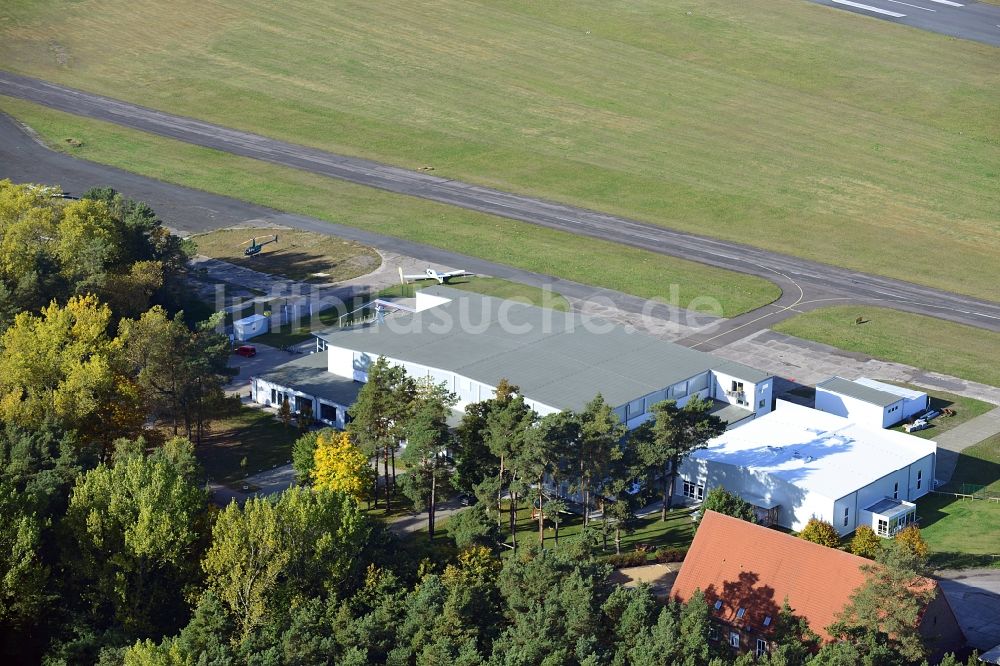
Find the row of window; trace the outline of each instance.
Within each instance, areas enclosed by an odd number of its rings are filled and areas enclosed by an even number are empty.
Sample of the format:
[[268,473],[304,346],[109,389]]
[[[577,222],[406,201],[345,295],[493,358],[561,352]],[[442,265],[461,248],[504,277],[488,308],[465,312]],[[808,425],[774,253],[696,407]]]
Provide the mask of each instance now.
[[659,391],[649,396],[635,400],[626,405],[626,421],[636,418],[650,411],[653,405],[667,399],[678,400],[707,389],[709,385],[709,373],[703,373],[697,377],[676,384],[663,391]]

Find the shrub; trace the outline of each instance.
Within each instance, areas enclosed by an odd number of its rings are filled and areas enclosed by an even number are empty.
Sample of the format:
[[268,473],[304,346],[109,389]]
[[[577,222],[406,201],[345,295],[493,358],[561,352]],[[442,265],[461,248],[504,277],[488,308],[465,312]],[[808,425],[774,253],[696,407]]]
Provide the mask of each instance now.
[[687,553],[687,549],[685,548],[663,547],[654,552],[654,557],[658,563],[662,563],[679,562],[683,561]]
[[808,522],[804,529],[800,532],[799,536],[808,541],[833,548],[838,548],[840,544],[840,537],[833,525],[827,522],[816,518],[812,518]]
[[896,542],[904,546],[919,558],[926,558],[928,555],[928,547],[922,536],[919,528],[915,525],[911,525],[898,532],[894,537]]
[[605,558],[605,562],[616,569],[644,565],[648,563],[647,550],[637,550],[629,553],[614,554]]
[[853,554],[870,559],[875,559],[881,548],[881,539],[869,525],[862,525],[857,528],[850,544],[850,550]]

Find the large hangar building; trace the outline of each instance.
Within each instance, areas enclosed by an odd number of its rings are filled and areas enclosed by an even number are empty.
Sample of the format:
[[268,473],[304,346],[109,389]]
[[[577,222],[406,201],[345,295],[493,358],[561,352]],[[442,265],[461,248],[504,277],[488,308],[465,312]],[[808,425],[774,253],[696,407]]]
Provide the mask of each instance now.
[[458,411],[468,404],[491,398],[501,377],[519,386],[528,404],[542,415],[565,410],[579,410],[599,392],[631,430],[650,418],[653,403],[672,398],[682,405],[694,395],[713,400],[715,413],[732,426],[770,412],[772,405],[773,377],[759,370],[603,321],[435,285],[417,292],[415,306],[380,314],[377,321],[351,327],[329,329],[317,334],[317,352],[252,380],[254,401],[266,405],[279,404],[286,396],[296,411],[311,400],[313,414],[328,424],[343,427],[351,398],[367,379],[367,369],[380,355],[405,368],[409,375],[444,384],[459,397]]

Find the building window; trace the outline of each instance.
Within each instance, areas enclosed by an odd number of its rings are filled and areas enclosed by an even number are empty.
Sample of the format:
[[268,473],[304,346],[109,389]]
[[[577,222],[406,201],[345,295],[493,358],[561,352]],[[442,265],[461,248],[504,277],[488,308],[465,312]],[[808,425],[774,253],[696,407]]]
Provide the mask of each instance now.
[[739,632],[731,631],[730,636],[729,642],[731,647],[736,648],[740,648],[740,636]]
[[877,534],[881,536],[887,537],[889,536],[888,527],[888,522],[883,519],[878,519],[877,524]]
[[704,497],[704,487],[685,480],[683,483],[682,492],[683,496],[689,499],[700,502]]
[[709,639],[713,641],[717,641],[719,637],[718,630],[715,626],[711,626],[709,630]]
[[759,657],[768,651],[767,641],[763,639],[759,638],[756,641],[755,657]]
[[766,627],[770,626],[772,619],[773,618],[769,615],[764,617],[763,626]]
[[271,391],[271,398],[270,402],[273,404],[277,402],[277,394],[276,389],[272,388]]
[[721,599],[718,599],[714,604],[714,608],[717,612],[718,611],[722,608],[723,603]]
[[320,419],[332,423],[336,423],[337,419],[337,410],[335,406],[328,404],[324,402],[320,402]]
[[922,481],[922,470],[918,470],[916,481],[916,489],[921,489]]
[[745,614],[746,609],[742,607],[738,609],[736,617],[738,619],[742,619]]
[[845,507],[844,511],[843,524],[844,527],[847,527],[849,523],[849,508]]
[[900,483],[896,482],[894,484],[893,499],[898,499],[899,484]]

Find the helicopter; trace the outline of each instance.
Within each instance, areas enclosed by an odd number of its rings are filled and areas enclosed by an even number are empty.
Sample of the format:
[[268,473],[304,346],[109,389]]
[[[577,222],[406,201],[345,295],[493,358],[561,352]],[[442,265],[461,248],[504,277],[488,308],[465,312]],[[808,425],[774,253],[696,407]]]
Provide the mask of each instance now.
[[260,243],[258,243],[255,237],[248,241],[241,244],[240,246],[250,244],[243,252],[244,256],[251,257],[259,254],[264,246],[271,243],[277,243],[278,239],[277,234],[273,234],[271,239]]

